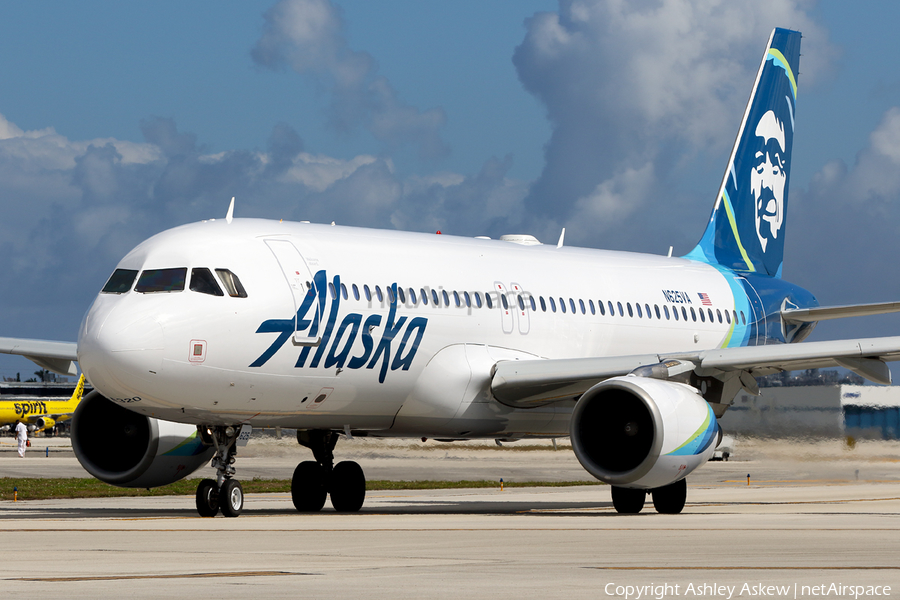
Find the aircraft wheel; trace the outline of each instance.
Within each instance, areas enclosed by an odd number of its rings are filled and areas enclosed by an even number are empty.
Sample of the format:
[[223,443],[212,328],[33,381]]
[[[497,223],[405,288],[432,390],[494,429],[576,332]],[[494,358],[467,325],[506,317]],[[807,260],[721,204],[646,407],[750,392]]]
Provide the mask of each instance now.
[[243,509],[244,499],[242,487],[239,481],[232,479],[226,479],[220,490],[219,495],[220,503],[222,512],[225,517],[236,517],[240,515]]
[[683,511],[686,500],[687,488],[685,478],[666,486],[652,490],[652,497],[654,506],[659,513],[666,514],[677,514]]
[[330,494],[333,507],[339,512],[358,512],[364,503],[366,488],[366,481],[362,468],[354,461],[344,461],[339,463],[334,467],[331,477]]
[[642,489],[625,488],[616,486],[612,486],[612,498],[613,504],[617,512],[621,514],[635,514],[640,513],[644,505],[646,496],[646,491]]
[[292,501],[297,510],[303,512],[316,512],[321,510],[325,503],[327,494],[325,483],[325,469],[315,461],[304,461],[297,466],[292,477],[291,488]]
[[196,505],[198,513],[202,517],[213,517],[218,513],[219,507],[219,496],[218,487],[215,481],[211,479],[204,479],[199,483],[196,494]]

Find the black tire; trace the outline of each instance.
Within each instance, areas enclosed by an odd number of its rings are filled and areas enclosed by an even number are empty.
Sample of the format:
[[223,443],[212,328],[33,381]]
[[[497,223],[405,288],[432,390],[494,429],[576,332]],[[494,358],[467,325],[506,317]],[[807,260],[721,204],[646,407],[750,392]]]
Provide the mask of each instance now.
[[243,509],[244,499],[243,491],[240,482],[234,479],[227,479],[223,484],[219,492],[219,502],[222,513],[225,517],[236,517],[240,515]]
[[687,488],[685,479],[682,479],[672,484],[652,490],[652,497],[654,506],[657,512],[664,514],[677,514],[681,513],[685,505],[686,500]]
[[362,468],[354,461],[344,461],[337,464],[333,470],[330,481],[330,492],[332,505],[337,512],[358,512],[364,503],[366,488],[366,481]]
[[612,498],[613,504],[617,512],[621,514],[635,514],[640,513],[644,505],[646,496],[646,490],[640,489],[625,488],[616,486],[612,486]]
[[215,517],[219,509],[219,496],[218,487],[215,480],[209,479],[204,479],[199,483],[196,494],[196,507],[198,512],[201,517]]
[[297,466],[292,477],[291,488],[292,500],[296,509],[301,512],[316,512],[321,510],[325,504],[327,493],[325,482],[325,469],[315,461],[304,461]]

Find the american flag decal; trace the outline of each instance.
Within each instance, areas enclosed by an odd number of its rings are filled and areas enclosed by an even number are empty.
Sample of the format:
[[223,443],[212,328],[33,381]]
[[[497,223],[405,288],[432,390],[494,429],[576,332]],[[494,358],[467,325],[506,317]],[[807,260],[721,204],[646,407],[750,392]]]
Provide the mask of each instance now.
[[704,293],[698,293],[699,296],[701,301],[702,305],[707,306],[711,306],[712,304],[708,294]]

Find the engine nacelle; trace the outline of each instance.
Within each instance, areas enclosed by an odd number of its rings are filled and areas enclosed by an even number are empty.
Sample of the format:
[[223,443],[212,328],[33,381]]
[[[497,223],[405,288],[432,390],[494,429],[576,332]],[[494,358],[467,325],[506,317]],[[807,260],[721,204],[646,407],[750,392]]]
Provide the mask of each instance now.
[[574,452],[585,469],[598,479],[612,485],[631,488],[652,489],[676,482],[707,461],[714,451],[719,434],[719,428],[712,409],[695,388],[675,382],[632,376],[623,376],[609,379],[594,386],[581,397],[575,406],[570,424],[570,434]]
[[163,486],[184,478],[212,459],[215,449],[202,442],[195,425],[176,423],[144,416],[113,403],[94,390],[82,399],[72,418],[72,446],[77,459],[91,475],[107,483],[121,487],[135,487],[146,488]]
[[56,421],[50,417],[40,417],[35,420],[35,426],[37,430],[51,429],[55,425]]

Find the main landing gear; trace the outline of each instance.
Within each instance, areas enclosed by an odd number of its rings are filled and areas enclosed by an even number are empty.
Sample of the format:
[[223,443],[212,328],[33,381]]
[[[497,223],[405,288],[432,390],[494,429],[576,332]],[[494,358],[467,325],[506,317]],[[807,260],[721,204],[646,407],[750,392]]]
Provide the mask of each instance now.
[[686,500],[687,488],[685,478],[669,485],[650,490],[627,488],[612,486],[612,501],[617,512],[621,514],[637,514],[643,509],[647,493],[651,494],[654,507],[658,513],[667,514],[677,514],[683,511]]
[[299,512],[315,512],[322,509],[326,500],[326,495],[330,495],[333,508],[339,512],[358,512],[362,506],[365,498],[366,481],[361,467],[354,461],[343,461],[335,465],[333,451],[338,439],[338,434],[332,431],[318,430],[297,430],[298,443],[312,450],[315,461],[304,461],[297,466],[293,475],[291,489],[292,501]]
[[216,447],[216,453],[210,465],[217,470],[216,480],[204,479],[199,483],[196,494],[196,507],[201,517],[214,517],[220,510],[225,517],[237,517],[242,513],[244,497],[241,483],[233,478],[235,471],[234,465],[236,450],[235,443],[240,432],[240,427],[226,426],[217,426],[213,427],[199,427],[198,431],[204,441]]

